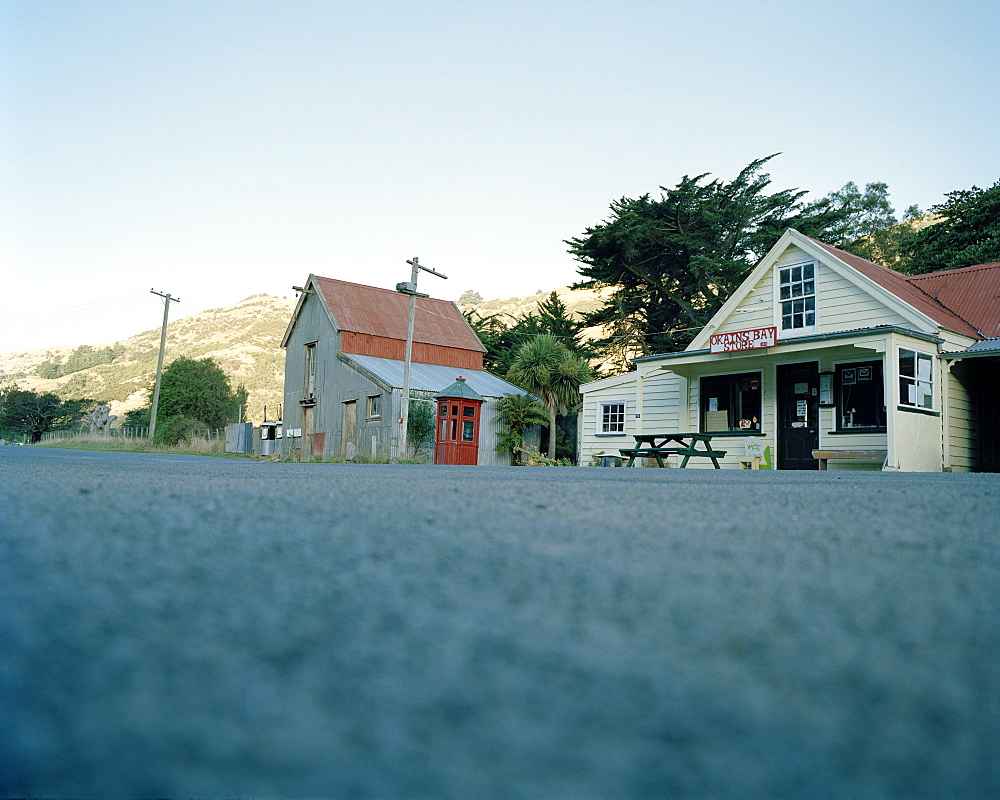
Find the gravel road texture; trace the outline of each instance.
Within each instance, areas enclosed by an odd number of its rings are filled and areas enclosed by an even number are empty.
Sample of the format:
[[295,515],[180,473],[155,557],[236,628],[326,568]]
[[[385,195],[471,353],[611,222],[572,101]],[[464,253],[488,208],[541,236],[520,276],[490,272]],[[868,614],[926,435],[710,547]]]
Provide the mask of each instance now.
[[0,446],[0,794],[33,796],[644,797],[655,796],[996,797],[1000,790],[1000,580],[1000,475],[553,468],[488,468],[269,463]]

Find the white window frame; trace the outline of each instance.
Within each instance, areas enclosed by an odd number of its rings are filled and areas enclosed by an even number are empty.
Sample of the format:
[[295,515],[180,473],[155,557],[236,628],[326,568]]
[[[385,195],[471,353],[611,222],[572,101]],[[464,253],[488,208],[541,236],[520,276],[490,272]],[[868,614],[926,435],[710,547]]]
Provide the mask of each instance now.
[[317,341],[313,341],[305,344],[305,366],[304,397],[308,399],[315,397],[316,387],[316,351]]
[[[608,436],[624,436],[626,432],[628,405],[627,400],[619,398],[614,399],[603,399],[597,401],[596,409],[595,432],[597,435]],[[605,425],[606,409],[612,406],[618,406],[621,405],[621,430],[605,430]]]
[[[814,260],[776,264],[774,268],[775,322],[780,334],[787,337],[814,333],[818,331],[818,318],[819,314],[818,291],[819,263]],[[800,313],[804,323],[800,326],[785,327],[784,304],[801,301],[805,304],[810,298],[812,302],[812,311],[804,309]],[[801,278],[797,281],[789,281],[790,290],[787,298],[782,296],[782,272],[787,271],[791,274],[796,268],[801,269],[805,267],[812,267],[812,279]],[[799,295],[794,295],[794,288],[797,284],[803,288]],[[812,313],[812,324],[805,324],[808,313]],[[805,293],[808,283],[812,284],[812,293]]]
[[[906,347],[899,347],[897,352],[896,365],[900,392],[898,400],[899,407],[921,411],[935,411],[935,382],[934,377],[936,365],[934,355]],[[907,375],[903,373],[901,361],[905,353],[913,354],[915,375]],[[929,398],[930,405],[924,405],[918,400],[921,396]],[[921,375],[921,362],[928,364],[926,375]],[[911,387],[915,398],[912,402],[909,397]]]

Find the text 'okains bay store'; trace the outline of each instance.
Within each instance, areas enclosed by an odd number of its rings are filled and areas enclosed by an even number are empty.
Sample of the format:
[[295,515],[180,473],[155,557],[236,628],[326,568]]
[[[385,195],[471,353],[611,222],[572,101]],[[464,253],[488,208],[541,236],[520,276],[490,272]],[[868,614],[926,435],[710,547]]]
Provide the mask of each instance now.
[[[818,469],[821,462],[830,469],[883,469],[909,471],[1000,471],[1000,262],[908,277],[788,229],[685,351],[636,358],[634,371],[584,384],[580,420],[581,464],[600,453],[612,454],[635,445],[635,435],[693,431],[712,434],[712,446],[727,452],[722,468],[738,468],[747,461],[747,445],[757,439],[767,447],[766,466],[778,469]],[[707,460],[689,467],[713,468]]]

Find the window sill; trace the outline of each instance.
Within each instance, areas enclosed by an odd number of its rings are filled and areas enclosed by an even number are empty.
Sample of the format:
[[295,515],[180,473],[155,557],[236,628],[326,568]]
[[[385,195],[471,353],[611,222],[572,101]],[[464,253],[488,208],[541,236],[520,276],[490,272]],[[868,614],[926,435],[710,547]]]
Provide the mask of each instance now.
[[743,429],[736,431],[703,431],[706,435],[710,435],[714,437],[735,437],[758,436],[762,436],[767,435],[758,429]]
[[622,432],[615,432],[607,433],[603,432],[593,434],[597,437],[625,437],[629,435],[624,431]]
[[786,340],[815,335],[819,333],[818,326],[814,326],[802,328],[796,328],[784,329],[779,326],[778,333],[780,339]]
[[843,435],[874,434],[887,434],[887,427],[858,427],[856,428],[850,428],[825,431],[826,435]]
[[940,412],[932,409],[926,409],[912,406],[898,405],[896,410],[904,412],[920,414],[932,416],[940,417]]

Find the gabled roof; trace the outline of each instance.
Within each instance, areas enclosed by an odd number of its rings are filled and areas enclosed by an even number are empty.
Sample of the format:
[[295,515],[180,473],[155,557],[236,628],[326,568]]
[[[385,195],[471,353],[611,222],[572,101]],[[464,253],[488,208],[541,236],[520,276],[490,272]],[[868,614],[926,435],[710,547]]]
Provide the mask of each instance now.
[[846,277],[882,300],[916,325],[941,328],[975,339],[1000,335],[1000,262],[916,276],[908,276],[802,234],[793,229],[787,229],[773,247],[686,348],[688,353],[707,347],[710,335],[720,321],[725,320],[737,309],[763,277],[790,246],[797,246],[814,258],[832,258],[843,267],[836,267]]
[[[454,367],[430,364],[414,363],[411,365],[410,386],[411,390],[437,393],[453,384],[460,374],[465,380],[468,387],[484,398],[498,398],[508,394],[528,394],[525,391],[484,370],[460,369]],[[378,379],[384,385],[395,388],[403,388],[405,362],[374,356],[340,353],[338,358]]]
[[[321,298],[338,330],[402,341],[406,341],[409,297],[396,291],[311,275],[303,288],[308,292],[311,288]],[[485,349],[457,307],[453,302],[426,297],[417,297],[413,341],[417,342],[483,353]],[[285,337],[287,340],[306,294],[302,294]]]
[[[811,237],[805,237],[853,268],[944,328],[974,338],[981,338],[980,328],[926,292],[914,279],[921,276],[908,276],[822,242]],[[1000,324],[1000,313],[996,313],[996,322]]]

